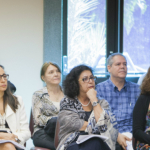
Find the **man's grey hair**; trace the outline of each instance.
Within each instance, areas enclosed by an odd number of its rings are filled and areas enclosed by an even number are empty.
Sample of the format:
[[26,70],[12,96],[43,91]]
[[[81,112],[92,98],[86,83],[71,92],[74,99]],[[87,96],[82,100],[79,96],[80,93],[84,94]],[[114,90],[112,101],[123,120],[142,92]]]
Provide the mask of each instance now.
[[119,53],[114,53],[110,55],[109,56],[107,59],[107,66],[110,65],[108,66],[112,66],[113,62],[113,57],[118,55],[124,57],[126,61],[127,61],[125,56],[123,54]]

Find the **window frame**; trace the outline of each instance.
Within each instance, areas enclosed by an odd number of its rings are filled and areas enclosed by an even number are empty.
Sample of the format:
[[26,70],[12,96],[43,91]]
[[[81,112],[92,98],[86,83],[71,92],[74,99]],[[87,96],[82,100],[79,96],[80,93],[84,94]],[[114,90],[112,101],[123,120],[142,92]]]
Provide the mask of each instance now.
[[[123,51],[123,23],[124,5],[124,0],[106,0],[106,57],[107,59],[110,54],[119,52],[122,53]],[[62,52],[63,56],[67,56],[67,26],[68,4],[68,0],[62,0]],[[108,73],[107,69],[107,65],[106,68],[106,76],[104,77],[98,77],[97,79],[97,83],[107,80],[110,76]],[[127,77],[126,76],[127,80],[134,82],[138,82],[137,81],[139,77]],[[62,75],[62,79],[65,79],[65,75]],[[63,69],[63,61],[62,63],[62,71]]]

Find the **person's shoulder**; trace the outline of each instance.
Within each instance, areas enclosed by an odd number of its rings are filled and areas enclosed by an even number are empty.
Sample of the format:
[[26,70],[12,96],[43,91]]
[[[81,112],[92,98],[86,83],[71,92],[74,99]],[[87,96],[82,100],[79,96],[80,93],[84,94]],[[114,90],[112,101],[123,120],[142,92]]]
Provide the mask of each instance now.
[[106,80],[97,84],[96,86],[98,87],[103,86],[109,84],[109,79]]
[[127,87],[128,91],[129,91],[135,95],[136,95],[136,99],[138,99],[139,96],[141,91],[140,88],[140,86],[136,83],[129,81],[127,83]]
[[139,90],[140,86],[138,84],[130,81],[126,81],[128,86],[136,88],[138,88]]
[[102,108],[107,109],[109,109],[109,105],[108,101],[101,97],[98,97],[98,101]]
[[44,91],[46,87],[44,87],[34,92],[35,93],[43,93],[43,91]]
[[141,106],[145,106],[149,104],[150,102],[150,95],[148,94],[140,94],[137,100],[136,105]]
[[64,103],[64,102],[66,98],[66,96],[65,96],[61,99],[60,104]]
[[44,94],[47,90],[47,88],[45,87],[42,88],[34,92],[33,95],[43,95],[43,92]]
[[60,111],[64,110],[68,110],[72,111],[77,112],[77,109],[81,108],[81,105],[77,99],[78,98],[71,98],[67,96],[63,96],[65,97],[61,100],[60,105]]
[[150,95],[148,94],[141,94],[139,97],[139,99],[148,99],[150,102]]
[[18,95],[14,95],[16,96],[18,101],[20,105],[24,104],[23,101],[22,97]]
[[60,102],[61,104],[66,103],[66,104],[73,103],[77,100],[72,98],[71,98],[65,95]]
[[139,85],[137,83],[129,81],[125,81],[128,82],[126,83],[132,86],[136,86],[139,87]]
[[18,97],[16,98],[21,100],[23,98],[19,95],[15,95],[13,96]]

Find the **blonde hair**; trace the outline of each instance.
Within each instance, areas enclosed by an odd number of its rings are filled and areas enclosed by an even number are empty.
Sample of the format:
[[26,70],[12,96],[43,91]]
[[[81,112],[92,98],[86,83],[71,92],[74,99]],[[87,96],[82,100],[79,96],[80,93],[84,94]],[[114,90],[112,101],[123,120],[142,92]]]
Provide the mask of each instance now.
[[44,81],[42,78],[42,76],[44,76],[47,69],[50,65],[52,65],[56,67],[61,74],[61,71],[59,67],[56,63],[49,62],[45,62],[42,67],[41,69],[40,76],[41,80]]

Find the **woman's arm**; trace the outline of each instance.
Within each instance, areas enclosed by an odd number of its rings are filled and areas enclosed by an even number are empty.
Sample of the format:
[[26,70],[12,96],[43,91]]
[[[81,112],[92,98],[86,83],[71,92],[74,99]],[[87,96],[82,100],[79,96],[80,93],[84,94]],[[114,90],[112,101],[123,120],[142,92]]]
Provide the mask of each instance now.
[[48,120],[52,118],[52,116],[47,116],[43,114],[41,110],[42,106],[42,102],[39,96],[35,93],[34,93],[32,97],[32,110],[33,114],[34,124],[40,126],[45,126]]
[[92,104],[94,103],[92,102],[97,102],[99,103],[95,106],[93,106],[93,110],[94,110],[91,115],[90,118],[93,123],[92,123],[94,128],[94,123],[98,128],[98,126],[103,128],[103,132],[105,132],[104,130],[106,129],[107,130],[109,125],[109,127],[111,126],[116,129],[118,128],[117,125],[116,119],[114,114],[110,111],[110,109],[109,105],[107,101],[103,99],[99,101],[98,102],[97,96],[96,98],[97,92],[95,91],[96,90],[92,88],[86,93]]
[[[97,105],[93,107],[95,119],[96,119],[96,121],[97,123],[103,111],[99,103]],[[98,101],[96,98],[95,101]]]
[[87,123],[85,120],[83,125],[80,129],[80,131],[85,131],[86,127],[87,129],[88,122]]
[[[91,88],[90,91],[89,89],[87,93],[86,93],[91,102],[92,105],[93,103],[94,102],[98,102],[97,95],[97,93],[95,89]],[[103,111],[99,103],[95,106],[93,106],[94,114],[96,121],[96,123],[99,119]]]
[[[110,147],[115,147],[116,141],[117,141],[118,133],[118,129],[117,122],[115,116],[110,110],[110,108],[108,102],[105,100],[103,99],[98,102],[100,103],[93,107],[95,107],[93,112],[92,112],[88,121],[88,125],[86,131],[88,131],[89,134],[100,134],[108,137],[108,140],[106,141]],[[96,99],[95,97],[95,99],[93,98],[95,101]],[[92,94],[92,91],[91,92]],[[99,109],[101,110],[98,110]]]
[[146,116],[147,110],[148,112],[149,103],[148,98],[149,100],[150,96],[148,97],[149,96],[140,95],[140,96],[137,101],[134,108],[133,113],[133,136],[138,140],[141,142],[143,142],[150,145],[150,135],[147,134],[143,131],[145,130]]
[[11,133],[6,133],[0,132],[0,139],[9,140],[11,140],[16,142],[16,139],[19,137]]
[[18,109],[16,113],[17,117],[19,117],[17,121],[18,124],[19,122],[19,129],[15,132],[12,134],[16,135],[21,142],[19,143],[23,145],[31,136],[31,134],[29,129],[29,125],[25,110],[24,104],[21,97],[17,96],[19,103],[20,104]]
[[70,110],[63,110],[59,112],[58,117],[60,125],[59,139],[63,138],[65,136],[70,133],[78,131],[83,128],[84,128],[84,124],[86,126],[84,123],[84,120],[79,118],[79,115],[76,113]]

